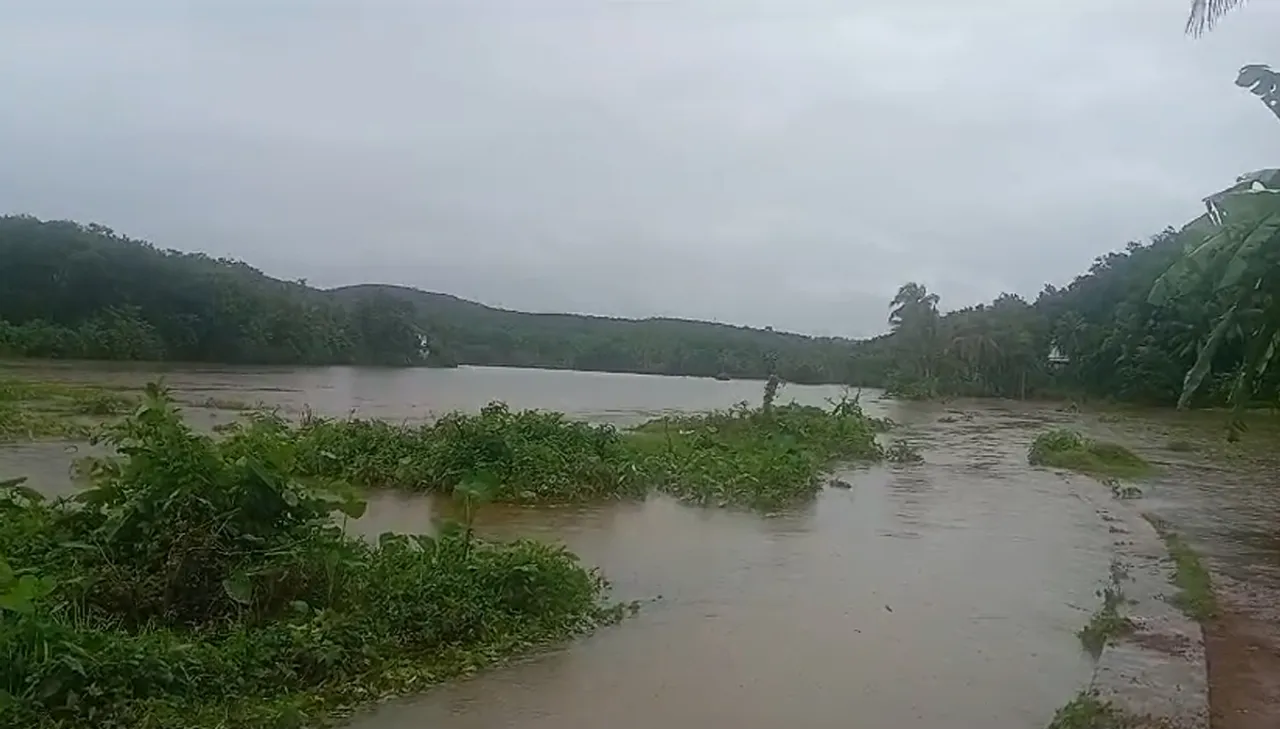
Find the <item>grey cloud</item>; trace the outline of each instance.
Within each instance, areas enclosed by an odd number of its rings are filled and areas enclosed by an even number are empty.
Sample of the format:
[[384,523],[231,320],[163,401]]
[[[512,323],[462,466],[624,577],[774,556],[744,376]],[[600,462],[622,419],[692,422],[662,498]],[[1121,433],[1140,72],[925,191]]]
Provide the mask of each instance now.
[[1270,164],[1280,130],[1261,104],[1231,83],[1240,64],[1272,61],[1280,7],[1251,5],[1198,42],[1181,36],[1184,3],[1164,0],[1040,2],[911,0],[879,7],[811,0],[529,1],[113,3],[0,3],[0,151],[0,209],[102,222],[165,245],[243,258],[275,275],[332,285],[368,280],[408,284],[516,308],[695,317],[821,333],[868,335],[883,329],[887,300],[902,280],[921,279],[954,308],[986,300],[1005,290],[1033,296],[1046,281],[1062,285],[1099,254],[1194,216],[1199,198],[1248,169]]

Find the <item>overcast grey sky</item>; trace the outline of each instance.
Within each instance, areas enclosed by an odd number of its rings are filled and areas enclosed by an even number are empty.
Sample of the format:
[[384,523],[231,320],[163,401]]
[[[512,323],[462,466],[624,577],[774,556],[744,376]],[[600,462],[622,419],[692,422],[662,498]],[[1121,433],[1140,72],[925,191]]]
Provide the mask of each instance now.
[[1045,282],[1065,284],[1097,255],[1193,217],[1203,196],[1231,182],[1238,173],[1280,162],[1280,126],[1257,99],[1232,84],[1239,65],[1280,60],[1280,2],[1252,2],[1200,41],[1182,36],[1186,0],[684,0],[613,2],[594,0],[240,1],[0,0],[0,211],[100,222],[159,245],[241,258],[271,274],[327,286],[368,281],[406,284],[518,309],[634,316],[672,315],[827,334],[868,335],[883,330],[887,300],[905,279],[922,281],[951,309],[1012,291],[1033,297]]

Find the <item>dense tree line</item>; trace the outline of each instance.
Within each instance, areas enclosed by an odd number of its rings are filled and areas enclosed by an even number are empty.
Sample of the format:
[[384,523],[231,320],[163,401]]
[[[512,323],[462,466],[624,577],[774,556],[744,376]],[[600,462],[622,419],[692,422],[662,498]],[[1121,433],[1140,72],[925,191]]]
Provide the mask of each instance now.
[[468,364],[625,372],[712,377],[722,374],[737,378],[766,378],[774,371],[784,380],[800,383],[843,383],[852,377],[851,356],[855,343],[845,339],[815,337],[700,321],[660,318],[638,320],[571,314],[536,314],[497,309],[448,295],[402,287],[364,285],[335,290],[337,296],[361,296],[375,290],[412,304],[423,326],[436,333],[459,362]]
[[106,227],[62,221],[43,221],[27,216],[0,217],[0,355],[18,357],[188,361],[271,364],[318,364],[349,363],[403,365],[425,364],[433,360],[429,337],[404,301],[375,292],[341,301],[306,285],[273,279],[241,262],[160,249],[118,234]]
[[861,346],[854,358],[870,365],[863,372],[898,394],[917,397],[960,395],[1023,397],[1039,395],[1090,396],[1159,404],[1190,403],[1275,404],[1280,390],[1280,371],[1268,367],[1280,339],[1280,172],[1267,170],[1243,176],[1236,185],[1206,199],[1206,213],[1180,229],[1168,229],[1144,243],[1129,243],[1124,250],[1100,256],[1087,272],[1062,289],[1047,285],[1033,303],[1005,293],[991,303],[941,315],[937,297],[915,282],[903,285],[891,304],[891,337]]

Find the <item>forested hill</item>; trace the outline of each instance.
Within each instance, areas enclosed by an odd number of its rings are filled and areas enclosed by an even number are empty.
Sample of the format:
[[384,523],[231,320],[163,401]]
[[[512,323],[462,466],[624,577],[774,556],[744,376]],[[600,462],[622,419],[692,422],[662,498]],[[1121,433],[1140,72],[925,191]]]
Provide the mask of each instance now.
[[458,363],[701,376],[767,377],[772,360],[780,377],[793,383],[856,382],[858,373],[850,371],[854,341],[836,338],[822,338],[710,322],[665,318],[629,319],[575,314],[527,313],[490,307],[450,295],[397,286],[361,285],[333,289],[332,293],[343,300],[357,300],[373,295],[386,295],[412,305],[422,326],[433,333]]
[[670,319],[633,320],[566,314],[530,314],[497,309],[451,296],[395,286],[363,285],[327,290],[275,279],[242,262],[157,248],[97,225],[13,216],[0,218],[0,356],[20,357],[284,364],[501,365],[707,376],[765,377],[772,366],[785,379],[795,382],[844,382],[858,379],[849,369],[853,342],[702,322]]
[[396,298],[374,294],[341,300],[301,283],[276,280],[241,262],[160,249],[100,226],[61,221],[43,221],[27,216],[0,217],[0,356],[18,357],[274,364],[361,364],[422,365],[440,361],[429,335],[415,321],[411,308]]

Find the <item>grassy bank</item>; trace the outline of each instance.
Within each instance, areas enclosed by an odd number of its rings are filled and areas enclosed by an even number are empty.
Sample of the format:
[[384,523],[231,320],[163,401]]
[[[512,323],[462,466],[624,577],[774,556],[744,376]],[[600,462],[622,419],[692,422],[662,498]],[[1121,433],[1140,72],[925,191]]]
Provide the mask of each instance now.
[[1146,475],[1152,470],[1149,463],[1123,446],[1117,444],[1090,439],[1076,431],[1067,429],[1055,429],[1040,434],[1033,442],[1028,453],[1028,460],[1030,464],[1071,470],[1098,477],[1135,478]]
[[468,524],[449,524],[436,537],[385,535],[374,545],[345,535],[332,515],[359,516],[364,505],[341,486],[300,473],[296,439],[261,427],[218,439],[196,434],[185,425],[164,393],[152,391],[138,411],[110,429],[107,439],[121,456],[91,464],[91,486],[72,500],[49,503],[14,481],[0,487],[0,725],[40,728],[300,727],[318,724],[357,705],[403,693],[578,635],[618,615],[602,603],[604,581],[563,549],[529,541],[490,543],[474,538]]

